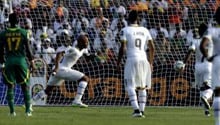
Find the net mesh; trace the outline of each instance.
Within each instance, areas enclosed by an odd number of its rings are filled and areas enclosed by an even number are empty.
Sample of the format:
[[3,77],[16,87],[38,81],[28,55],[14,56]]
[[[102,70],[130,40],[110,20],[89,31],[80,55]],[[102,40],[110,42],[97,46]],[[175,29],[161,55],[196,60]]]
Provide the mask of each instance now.
[[[1,2],[1,28],[7,27],[7,15],[10,9],[6,5],[12,5],[13,11],[20,13],[20,26],[27,29],[29,32],[32,45],[35,56],[44,60],[47,64],[48,73],[44,74],[45,80],[51,72],[54,61],[56,49],[61,45],[62,41],[60,41],[59,36],[64,33],[70,35],[73,42],[80,33],[88,33],[90,44],[89,49],[91,53],[96,53],[97,55],[93,61],[86,61],[83,56],[73,68],[78,70],[84,73],[90,77],[90,81],[83,97],[82,101],[90,105],[129,105],[128,97],[123,84],[123,68],[119,73],[116,69],[116,58],[120,44],[119,39],[119,33],[122,28],[127,25],[126,16],[130,10],[135,10],[139,11],[139,24],[149,29],[154,40],[156,49],[155,52],[154,68],[152,76],[152,89],[148,90],[147,105],[154,106],[200,106],[199,91],[198,86],[194,84],[194,56],[192,56],[190,61],[186,64],[186,69],[183,74],[180,74],[173,69],[173,65],[175,61],[184,59],[190,42],[193,36],[192,32],[202,21],[211,25],[213,13],[220,2],[219,0],[214,1],[198,0],[194,1],[186,0],[161,0],[142,1],[134,0],[89,0],[63,0],[58,1],[48,0],[33,0],[25,1],[22,2],[8,1],[8,4]],[[45,101],[47,105],[70,105],[76,94],[77,82],[65,81],[61,86],[55,88]],[[0,104],[6,104],[5,94],[6,88],[2,81],[0,87]],[[23,104],[22,93],[17,86],[16,94],[18,98],[17,104]],[[31,93],[33,94],[45,87],[46,83],[40,83],[44,85]],[[36,82],[31,83],[36,85]]]

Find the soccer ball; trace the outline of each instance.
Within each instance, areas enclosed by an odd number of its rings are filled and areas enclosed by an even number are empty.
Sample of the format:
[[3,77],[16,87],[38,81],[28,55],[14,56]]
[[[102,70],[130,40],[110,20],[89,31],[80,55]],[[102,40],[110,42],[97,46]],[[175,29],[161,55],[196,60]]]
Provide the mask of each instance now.
[[174,69],[177,71],[179,71],[186,66],[185,65],[183,62],[184,61],[176,61],[174,64]]

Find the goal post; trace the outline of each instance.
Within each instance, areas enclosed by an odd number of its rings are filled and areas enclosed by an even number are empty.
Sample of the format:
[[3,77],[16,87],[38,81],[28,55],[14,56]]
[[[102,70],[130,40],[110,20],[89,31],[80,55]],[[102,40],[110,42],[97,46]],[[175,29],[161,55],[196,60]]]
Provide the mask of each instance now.
[[[151,2],[143,0],[131,1],[133,0],[100,0],[91,0],[91,4],[88,0],[60,0],[57,2],[44,4],[45,1],[41,0],[35,4],[34,1],[29,2],[23,2],[20,6],[16,6],[13,11],[17,11],[21,14],[25,14],[25,16],[21,16],[25,21],[21,20],[20,25],[29,30],[32,44],[33,50],[38,57],[44,59],[48,65],[53,65],[54,56],[50,56],[55,53],[48,52],[44,47],[48,45],[55,50],[60,46],[59,35],[62,33],[66,33],[71,36],[73,43],[80,33],[87,33],[90,40],[89,51],[97,55],[94,60],[88,61],[83,57],[78,60],[77,64],[71,67],[82,72],[89,76],[89,82],[82,100],[85,104],[97,106],[111,105],[116,106],[126,106],[130,105],[128,97],[123,84],[123,62],[121,72],[116,71],[116,63],[118,51],[120,45],[119,38],[120,29],[129,24],[126,20],[128,12],[133,9],[139,11],[139,24],[148,28],[154,40],[156,49],[155,52],[155,58],[153,66],[152,83],[152,88],[147,91],[147,106],[190,106],[197,107],[201,105],[199,87],[194,82],[194,65],[195,59],[194,54],[186,65],[185,70],[183,74],[176,72],[173,67],[174,62],[178,60],[183,60],[186,54],[193,35],[193,31],[199,24],[203,22],[211,24],[210,22],[216,7],[218,6],[220,2],[190,3],[190,0],[184,0],[181,2]],[[42,100],[37,105],[70,105],[76,94],[78,82],[64,81],[61,86],[55,88],[46,100]],[[7,102],[5,97],[6,87],[1,78],[0,87],[0,105],[5,105]],[[36,83],[41,83],[37,88],[45,88],[47,80],[45,76],[40,79],[32,77],[30,78]],[[19,87],[16,90],[16,97],[20,101],[15,101],[16,104],[23,104],[23,97]],[[52,72],[52,67],[48,67],[48,74]],[[32,23],[27,23],[28,18]],[[45,42],[45,39],[49,39],[49,41]]]

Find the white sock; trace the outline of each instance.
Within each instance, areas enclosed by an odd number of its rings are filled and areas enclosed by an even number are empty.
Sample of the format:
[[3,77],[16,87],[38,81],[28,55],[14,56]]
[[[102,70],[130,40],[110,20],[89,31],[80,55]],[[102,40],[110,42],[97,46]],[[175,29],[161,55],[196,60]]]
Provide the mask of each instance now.
[[140,111],[144,111],[145,109],[146,102],[147,98],[146,100],[147,94],[146,90],[139,90],[138,93],[139,91],[138,98],[140,109]]
[[139,109],[138,101],[137,100],[137,96],[136,92],[134,88],[128,88],[127,90],[129,98],[129,102],[130,101],[133,108],[135,110]]
[[77,89],[77,93],[75,97],[74,101],[81,101],[83,95],[88,83],[85,81],[80,81],[78,86]]
[[214,97],[213,104],[214,113],[215,121],[215,125],[220,125],[220,97]]
[[44,90],[42,90],[36,94],[32,99],[34,100],[32,101],[38,101],[38,100],[43,98],[47,95],[46,94]]
[[213,94],[213,90],[211,89],[212,88],[208,89],[204,91],[201,92],[201,96],[203,96],[207,99],[211,99]]

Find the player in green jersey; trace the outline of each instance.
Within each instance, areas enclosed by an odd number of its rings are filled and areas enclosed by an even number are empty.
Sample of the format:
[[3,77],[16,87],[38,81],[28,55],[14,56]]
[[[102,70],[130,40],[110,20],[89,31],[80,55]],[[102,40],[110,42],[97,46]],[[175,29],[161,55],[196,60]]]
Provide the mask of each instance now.
[[25,112],[27,116],[32,116],[30,109],[31,102],[30,101],[30,94],[29,79],[30,73],[28,63],[33,69],[33,55],[30,46],[26,30],[25,30],[21,28],[17,27],[18,21],[18,16],[14,13],[13,13],[9,15],[9,19],[10,27],[0,33],[0,64],[1,62],[4,83],[8,86],[7,93],[7,97],[8,105],[10,109],[10,115],[14,116],[16,115],[14,107],[14,89],[15,83],[20,84],[24,95],[25,108],[26,106]]

